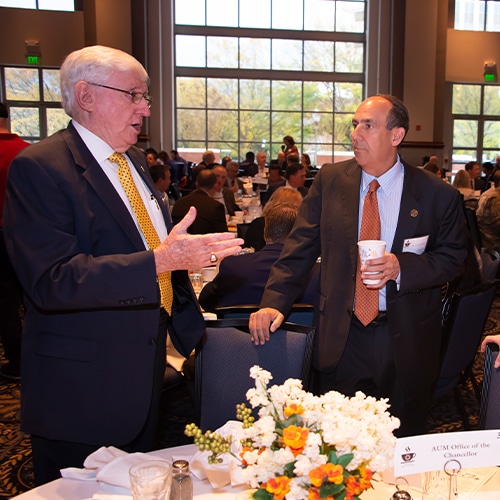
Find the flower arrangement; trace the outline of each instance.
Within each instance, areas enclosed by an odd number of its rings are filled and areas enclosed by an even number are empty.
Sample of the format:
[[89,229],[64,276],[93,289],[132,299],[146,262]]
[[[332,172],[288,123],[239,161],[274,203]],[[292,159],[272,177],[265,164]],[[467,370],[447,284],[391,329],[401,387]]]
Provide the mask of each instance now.
[[360,392],[350,398],[332,390],[321,396],[315,396],[303,390],[301,380],[287,379],[284,384],[268,387],[272,374],[255,365],[250,371],[251,378],[255,379],[255,388],[250,389],[246,395],[251,407],[259,407],[257,422],[251,415],[251,410],[243,404],[237,406],[237,418],[243,421],[241,440],[237,443],[232,443],[232,436],[224,437],[210,431],[204,433],[194,424],[187,425],[185,434],[194,437],[194,441],[201,451],[211,451],[209,462],[214,463],[221,461],[220,454],[230,452],[240,460],[242,476],[251,487],[257,488],[252,496],[257,500],[317,500],[324,498],[335,500],[355,500],[370,486],[373,472],[384,470],[391,465],[396,441],[392,431],[399,426],[399,420],[389,414],[387,400],[377,400]]

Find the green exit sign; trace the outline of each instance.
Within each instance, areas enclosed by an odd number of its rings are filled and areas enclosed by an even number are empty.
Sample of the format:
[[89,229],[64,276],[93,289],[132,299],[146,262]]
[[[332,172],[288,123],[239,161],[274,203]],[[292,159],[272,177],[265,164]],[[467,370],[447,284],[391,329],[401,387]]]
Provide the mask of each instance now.
[[27,58],[27,63],[33,65],[38,65],[40,62],[40,56],[36,55],[28,55]]

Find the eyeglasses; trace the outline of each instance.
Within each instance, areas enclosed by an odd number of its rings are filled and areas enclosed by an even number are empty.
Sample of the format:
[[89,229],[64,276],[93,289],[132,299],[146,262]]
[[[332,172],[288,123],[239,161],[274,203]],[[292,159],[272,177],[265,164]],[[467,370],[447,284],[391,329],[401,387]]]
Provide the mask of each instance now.
[[127,94],[131,97],[132,103],[137,104],[140,102],[143,97],[147,104],[150,109],[152,104],[153,99],[152,96],[146,93],[131,91],[121,89],[101,84],[87,82],[91,85],[113,90]]

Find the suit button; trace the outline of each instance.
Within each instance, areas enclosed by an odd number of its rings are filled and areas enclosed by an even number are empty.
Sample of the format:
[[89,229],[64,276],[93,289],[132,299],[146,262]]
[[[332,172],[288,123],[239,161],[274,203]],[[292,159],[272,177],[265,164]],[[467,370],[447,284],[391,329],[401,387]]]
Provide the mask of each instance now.
[[157,345],[157,340],[153,338],[151,339],[150,340],[150,345],[155,346]]

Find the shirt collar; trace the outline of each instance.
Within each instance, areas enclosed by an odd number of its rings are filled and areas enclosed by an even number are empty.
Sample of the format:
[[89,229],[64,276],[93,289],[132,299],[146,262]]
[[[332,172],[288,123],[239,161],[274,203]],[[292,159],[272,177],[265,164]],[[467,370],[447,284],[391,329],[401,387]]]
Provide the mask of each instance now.
[[362,170],[362,176],[361,183],[362,193],[367,193],[369,185],[372,180],[375,179],[379,182],[381,190],[386,193],[390,193],[396,184],[399,177],[402,177],[404,173],[404,168],[398,154],[395,164],[385,173],[378,177],[373,176],[369,174]]
[[[96,160],[101,164],[108,159],[110,155],[114,153],[114,150],[103,140],[85,127],[74,120],[73,119],[73,124],[75,128]],[[114,165],[118,168],[115,163],[110,162]]]

